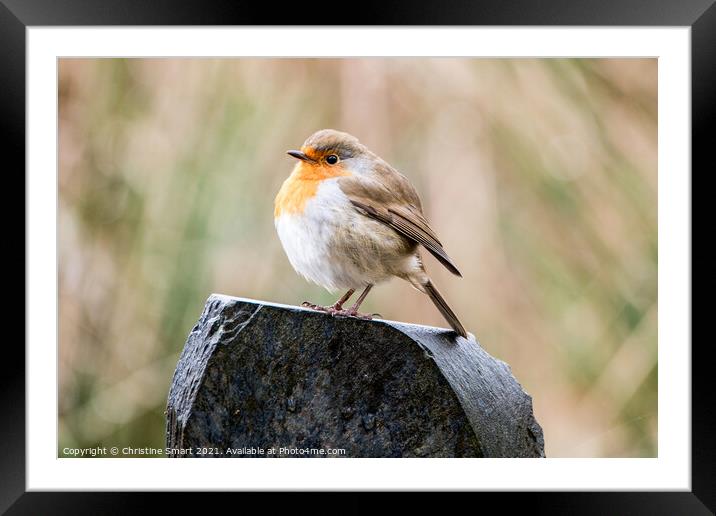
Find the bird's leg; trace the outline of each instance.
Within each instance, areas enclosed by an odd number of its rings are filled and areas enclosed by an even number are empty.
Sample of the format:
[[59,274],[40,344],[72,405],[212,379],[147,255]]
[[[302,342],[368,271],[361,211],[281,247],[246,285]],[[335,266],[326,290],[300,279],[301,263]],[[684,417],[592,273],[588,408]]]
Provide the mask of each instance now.
[[343,306],[344,303],[348,301],[348,299],[352,296],[355,291],[356,290],[351,288],[351,289],[334,304],[333,307],[336,310],[342,310]]
[[372,319],[372,316],[367,314],[362,314],[358,312],[358,309],[364,300],[367,296],[373,285],[368,285],[360,295],[354,304],[349,310],[345,311],[344,310],[345,314],[351,316],[369,320]]
[[329,306],[325,306],[318,305],[305,301],[301,305],[315,310],[329,313],[333,315],[339,313],[343,313],[343,304],[352,296],[355,291],[354,289],[350,289],[333,305]]

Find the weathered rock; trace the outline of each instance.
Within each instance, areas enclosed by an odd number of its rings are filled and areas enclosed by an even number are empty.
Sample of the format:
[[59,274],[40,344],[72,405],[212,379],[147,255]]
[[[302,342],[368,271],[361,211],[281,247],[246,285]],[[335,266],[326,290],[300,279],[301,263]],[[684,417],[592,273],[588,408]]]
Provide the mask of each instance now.
[[543,431],[533,416],[531,398],[523,391],[506,364],[488,355],[472,337],[465,340],[449,330],[380,320],[369,321],[337,317],[304,309],[212,294],[196,326],[192,329],[176,369],[168,399],[167,446],[195,456],[272,456],[268,451],[274,447],[275,456],[323,456],[320,450],[343,449],[348,457],[544,457]]

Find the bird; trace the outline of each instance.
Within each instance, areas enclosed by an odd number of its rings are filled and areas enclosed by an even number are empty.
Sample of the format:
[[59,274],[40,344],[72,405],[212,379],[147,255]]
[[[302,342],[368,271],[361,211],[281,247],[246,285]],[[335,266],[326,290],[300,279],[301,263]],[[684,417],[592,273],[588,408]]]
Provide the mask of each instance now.
[[[423,247],[452,273],[458,276],[462,275],[424,216],[421,200],[415,188],[406,177],[350,134],[332,129],[322,129],[310,135],[299,149],[286,152],[297,161],[291,173],[280,188],[274,202],[274,223],[281,243],[291,265],[299,275],[333,293],[347,291],[334,305],[322,306],[305,301],[302,306],[334,315],[371,319],[371,315],[357,311],[373,286],[394,277],[401,278],[429,297],[453,330],[462,337],[467,338],[467,331],[427,274],[420,251]],[[350,309],[343,307],[358,289],[364,289]]]

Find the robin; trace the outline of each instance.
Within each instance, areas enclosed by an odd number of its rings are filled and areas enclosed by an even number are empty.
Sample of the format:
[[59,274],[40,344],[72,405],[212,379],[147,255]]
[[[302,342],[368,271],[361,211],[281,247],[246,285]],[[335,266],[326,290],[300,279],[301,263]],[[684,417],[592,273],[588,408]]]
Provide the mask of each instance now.
[[[326,307],[304,302],[303,306],[335,315],[372,318],[357,311],[373,286],[394,276],[404,279],[419,291],[427,294],[452,328],[462,337],[468,337],[465,329],[427,275],[418,246],[423,246],[454,275],[461,275],[422,213],[422,205],[416,190],[404,176],[349,134],[326,128],[311,135],[299,150],[291,150],[286,153],[298,160],[291,174],[284,182],[275,199],[275,225],[283,247],[292,266],[302,276],[332,292],[348,290],[335,304]],[[359,287],[364,289],[353,306],[345,310],[343,306]]]

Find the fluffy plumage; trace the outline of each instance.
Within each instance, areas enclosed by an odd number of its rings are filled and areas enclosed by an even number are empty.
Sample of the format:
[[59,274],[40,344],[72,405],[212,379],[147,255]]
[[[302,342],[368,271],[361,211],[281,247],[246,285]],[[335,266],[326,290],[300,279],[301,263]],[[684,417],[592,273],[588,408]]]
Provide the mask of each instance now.
[[293,268],[307,279],[333,292],[369,287],[395,276],[410,282],[415,288],[428,295],[455,331],[463,337],[468,336],[461,323],[427,276],[419,252],[419,245],[423,246],[454,274],[460,273],[423,215],[419,196],[407,178],[365,147],[353,136],[333,130],[322,130],[309,137],[299,151],[290,151],[299,160],[292,173],[282,186],[275,200],[275,223],[280,240]]

